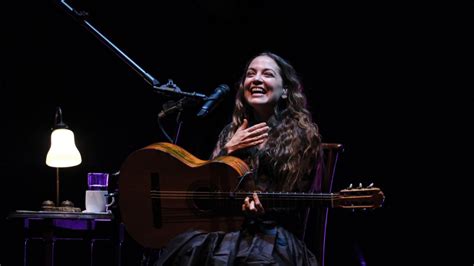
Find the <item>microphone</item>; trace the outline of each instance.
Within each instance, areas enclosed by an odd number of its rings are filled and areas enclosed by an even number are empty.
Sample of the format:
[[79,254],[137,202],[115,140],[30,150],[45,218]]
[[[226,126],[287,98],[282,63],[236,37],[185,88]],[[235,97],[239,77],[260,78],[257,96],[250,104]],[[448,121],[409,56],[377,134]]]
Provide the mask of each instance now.
[[223,98],[230,90],[229,86],[225,84],[220,84],[214,91],[210,96],[206,98],[205,102],[201,108],[197,115],[199,117],[204,117],[208,115],[218,104]]

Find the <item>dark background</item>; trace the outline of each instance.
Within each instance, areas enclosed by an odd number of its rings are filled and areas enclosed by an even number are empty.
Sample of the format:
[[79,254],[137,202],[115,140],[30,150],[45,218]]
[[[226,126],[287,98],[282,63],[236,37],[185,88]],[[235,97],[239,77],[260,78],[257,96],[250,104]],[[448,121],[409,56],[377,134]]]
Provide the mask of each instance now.
[[[443,219],[451,206],[442,201],[433,206],[424,202],[431,186],[446,189],[446,173],[457,167],[449,162],[452,141],[463,139],[455,128],[465,120],[450,112],[467,113],[473,98],[463,96],[459,91],[472,89],[472,85],[462,83],[456,78],[469,73],[467,69],[456,67],[470,61],[460,51],[470,33],[448,23],[454,14],[449,7],[399,2],[368,1],[360,2],[321,1],[316,3],[259,1],[98,1],[70,1],[77,9],[89,11],[89,21],[140,66],[163,84],[172,79],[184,91],[209,94],[220,84],[234,85],[249,58],[262,51],[272,51],[289,60],[302,77],[311,111],[325,141],[345,144],[345,151],[338,164],[334,186],[336,191],[352,183],[374,183],[384,191],[387,197],[383,208],[372,211],[354,213],[338,209],[333,211],[330,218],[327,265],[386,265],[454,259],[443,247],[453,244],[444,240],[453,231]],[[2,4],[1,78],[2,108],[2,239],[1,266],[21,264],[21,247],[7,244],[19,238],[21,232],[13,231],[5,218],[9,212],[19,209],[38,210],[42,201],[55,198],[55,170],[45,164],[56,107],[61,105],[64,121],[74,132],[84,162],[78,166],[61,170],[61,199],[70,199],[83,210],[87,172],[116,172],[130,153],[153,142],[166,141],[156,122],[156,117],[167,98],[154,92],[149,84],[53,1],[22,1]],[[230,94],[211,115],[203,119],[195,118],[196,108],[187,109],[178,144],[200,158],[208,158],[220,130],[230,119],[235,91]],[[472,21],[461,15],[455,17],[459,25],[471,25]],[[176,126],[172,118],[164,121],[171,135]],[[454,132],[455,138],[448,137],[448,132]]]

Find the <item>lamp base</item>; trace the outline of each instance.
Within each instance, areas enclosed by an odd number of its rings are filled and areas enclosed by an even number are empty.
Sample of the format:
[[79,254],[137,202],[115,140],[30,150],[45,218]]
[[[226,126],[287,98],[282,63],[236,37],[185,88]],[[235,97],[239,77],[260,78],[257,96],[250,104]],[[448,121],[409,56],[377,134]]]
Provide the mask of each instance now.
[[58,207],[54,206],[52,207],[42,207],[41,210],[42,211],[61,212],[81,212],[81,209],[76,207]]
[[41,211],[45,211],[64,212],[81,212],[81,209],[73,206],[75,205],[70,201],[63,201],[61,204],[61,206],[55,206],[54,202],[49,200],[47,200],[43,202],[41,207]]

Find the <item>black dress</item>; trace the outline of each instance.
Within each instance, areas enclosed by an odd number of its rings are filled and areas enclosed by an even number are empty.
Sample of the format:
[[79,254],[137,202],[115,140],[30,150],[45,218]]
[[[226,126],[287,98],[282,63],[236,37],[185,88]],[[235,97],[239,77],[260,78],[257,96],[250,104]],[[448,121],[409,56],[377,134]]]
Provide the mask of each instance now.
[[[303,210],[273,209],[265,209],[265,215],[256,217],[246,216],[240,231],[232,232],[205,232],[197,230],[190,230],[180,234],[170,241],[160,254],[159,258],[154,265],[319,265],[314,255],[300,239],[303,227]],[[253,180],[258,191],[276,191],[272,177],[272,168],[264,152],[260,151],[256,148],[248,148],[232,154],[242,159],[253,167]],[[306,192],[312,179],[312,174],[302,180],[298,186],[301,190]],[[227,126],[221,134],[221,139],[229,128]],[[220,155],[224,155],[221,151]]]

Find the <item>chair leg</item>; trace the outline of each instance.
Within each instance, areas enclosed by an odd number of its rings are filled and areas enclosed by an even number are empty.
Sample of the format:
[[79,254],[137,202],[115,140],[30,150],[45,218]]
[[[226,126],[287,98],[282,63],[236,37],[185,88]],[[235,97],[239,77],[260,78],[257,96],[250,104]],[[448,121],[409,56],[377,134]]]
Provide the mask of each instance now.
[[94,245],[95,241],[92,239],[91,241],[90,239],[90,266],[93,266],[94,250]]
[[23,261],[23,265],[26,266],[27,266],[28,262],[27,264],[28,258],[28,250],[29,242],[29,238],[25,238],[24,243]]

